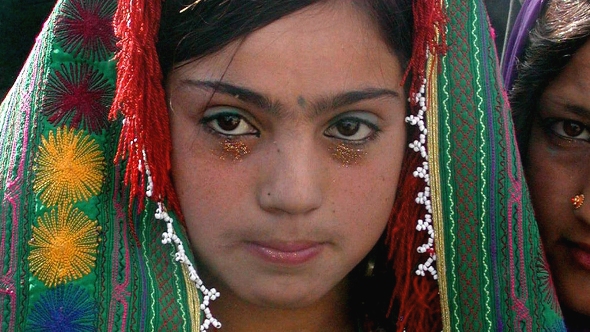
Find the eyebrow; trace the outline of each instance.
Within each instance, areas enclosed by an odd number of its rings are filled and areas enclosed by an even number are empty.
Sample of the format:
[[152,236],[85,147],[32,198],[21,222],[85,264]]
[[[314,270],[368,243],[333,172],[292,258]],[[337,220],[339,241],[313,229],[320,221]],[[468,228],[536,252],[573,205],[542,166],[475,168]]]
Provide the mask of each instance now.
[[[254,105],[264,110],[269,113],[280,116],[283,108],[282,103],[273,100],[259,93],[244,87],[225,82],[217,81],[193,80],[188,79],[183,81],[184,84],[233,96],[238,99]],[[396,91],[390,89],[378,88],[365,88],[365,89],[349,91],[327,97],[321,98],[317,101],[311,104],[314,111],[313,115],[316,116],[329,110],[336,109],[351,105],[362,101],[383,98],[400,98],[400,94]]]
[[587,108],[581,106],[569,104],[565,104],[565,109],[569,112],[577,115],[581,117],[590,118],[590,110]]
[[188,85],[207,90],[210,90],[216,93],[220,93],[233,96],[238,99],[254,105],[272,114],[278,114],[281,108],[281,103],[275,102],[261,94],[246,88],[231,84],[219,81],[214,81],[192,80],[183,80],[183,83]]
[[317,115],[331,109],[336,109],[354,104],[366,100],[378,99],[386,97],[395,98],[399,98],[400,94],[394,90],[379,88],[367,88],[365,89],[346,92],[327,98],[323,98],[313,106],[316,115]]

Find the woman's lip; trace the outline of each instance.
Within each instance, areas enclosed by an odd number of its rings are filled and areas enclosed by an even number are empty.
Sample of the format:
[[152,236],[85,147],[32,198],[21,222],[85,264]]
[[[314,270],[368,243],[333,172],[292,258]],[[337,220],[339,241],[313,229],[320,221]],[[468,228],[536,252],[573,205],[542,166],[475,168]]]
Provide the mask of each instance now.
[[268,262],[280,265],[299,265],[308,262],[317,256],[323,250],[323,243],[319,242],[304,241],[290,242],[275,241],[271,242],[248,242],[247,245],[248,249],[259,257]]
[[580,243],[572,242],[569,250],[577,264],[586,270],[590,271],[590,245],[584,243]]

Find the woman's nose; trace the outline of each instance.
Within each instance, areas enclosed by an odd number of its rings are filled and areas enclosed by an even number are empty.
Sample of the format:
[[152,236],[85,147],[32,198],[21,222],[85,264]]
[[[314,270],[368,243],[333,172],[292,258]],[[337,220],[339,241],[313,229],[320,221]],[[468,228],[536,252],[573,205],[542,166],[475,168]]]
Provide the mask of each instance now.
[[324,168],[313,144],[308,144],[303,140],[299,140],[286,145],[275,144],[273,149],[268,154],[268,159],[265,164],[261,165],[259,186],[257,195],[260,207],[264,210],[275,213],[284,213],[294,215],[308,213],[320,207],[323,200],[323,194],[322,179],[329,170]]
[[580,173],[577,179],[578,183],[582,184],[579,188],[579,193],[572,197],[571,200],[572,207],[577,218],[590,227],[590,167],[586,167],[588,160],[586,160],[586,164],[584,165],[585,171]]

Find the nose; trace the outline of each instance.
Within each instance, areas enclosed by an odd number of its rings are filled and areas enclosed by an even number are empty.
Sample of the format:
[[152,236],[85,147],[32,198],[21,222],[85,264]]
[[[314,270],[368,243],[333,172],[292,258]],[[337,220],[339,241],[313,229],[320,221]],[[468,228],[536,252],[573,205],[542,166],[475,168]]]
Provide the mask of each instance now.
[[257,190],[258,202],[262,209],[274,213],[283,213],[291,215],[306,214],[321,207],[323,199],[323,190],[322,179],[326,175],[319,157],[315,153],[314,145],[296,139],[284,144],[276,143],[271,147],[264,165],[260,170],[260,184]]
[[570,199],[573,206],[574,213],[578,219],[588,226],[590,226],[590,167],[584,167],[587,169],[581,175],[578,179],[579,183],[583,183],[579,190],[580,193]]

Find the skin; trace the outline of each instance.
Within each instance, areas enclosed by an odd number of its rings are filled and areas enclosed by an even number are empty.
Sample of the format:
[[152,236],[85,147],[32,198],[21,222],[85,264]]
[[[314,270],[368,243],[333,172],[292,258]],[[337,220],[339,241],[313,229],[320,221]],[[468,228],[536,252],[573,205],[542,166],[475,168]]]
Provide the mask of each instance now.
[[[384,231],[394,200],[406,138],[404,121],[407,99],[401,85],[403,73],[397,58],[389,49],[368,17],[356,6],[339,2],[315,5],[279,20],[206,58],[177,67],[167,81],[173,146],[173,176],[194,251],[200,263],[199,270],[208,286],[220,289],[221,297],[212,304],[212,313],[223,323],[223,331],[353,331],[357,320],[347,310],[347,275],[370,251]],[[243,149],[237,154],[227,151],[227,144]],[[229,118],[214,118],[221,112],[229,112]],[[211,82],[222,82],[215,93]],[[359,93],[356,98],[335,98]]]
[[[529,143],[527,176],[530,184],[533,201],[545,249],[550,265],[559,299],[566,313],[573,313],[574,324],[585,321],[588,326],[590,314],[590,201],[590,113],[590,100],[588,96],[590,89],[590,43],[587,42],[573,57],[571,61],[551,84],[545,90],[540,100],[539,115],[533,124]],[[571,200],[573,196],[584,193],[587,202],[578,209],[574,209]]]

